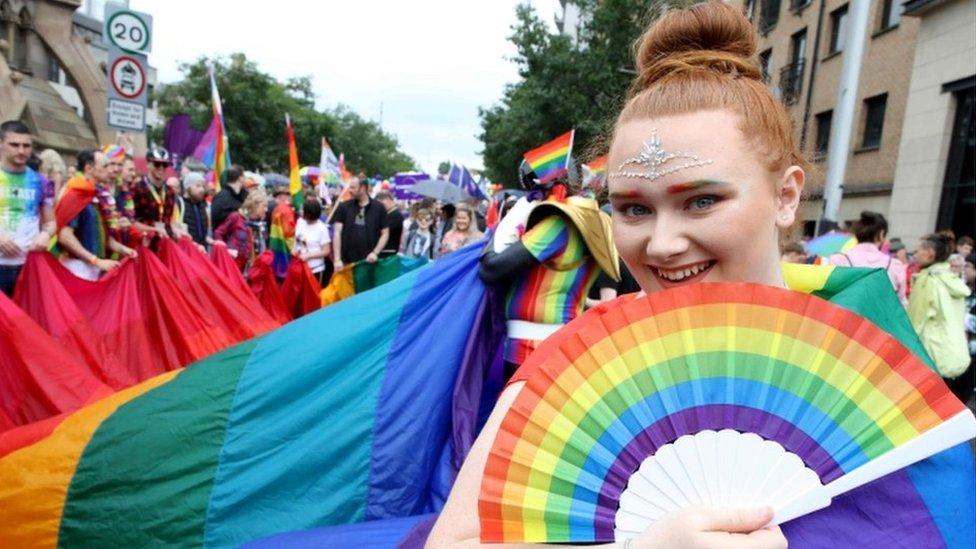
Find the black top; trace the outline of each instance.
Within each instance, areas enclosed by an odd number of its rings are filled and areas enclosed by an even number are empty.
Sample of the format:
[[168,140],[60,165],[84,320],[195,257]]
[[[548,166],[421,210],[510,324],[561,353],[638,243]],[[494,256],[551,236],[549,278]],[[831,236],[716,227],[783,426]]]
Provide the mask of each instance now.
[[191,237],[195,242],[202,245],[206,245],[206,239],[209,227],[209,221],[207,213],[207,205],[205,201],[195,202],[189,199],[185,201],[183,222],[186,226]]
[[386,212],[387,226],[389,229],[389,237],[387,243],[382,251],[385,254],[395,254],[399,251],[404,219],[402,213],[396,208]]
[[212,226],[216,228],[220,226],[232,212],[237,211],[241,206],[248,193],[242,186],[239,193],[235,192],[230,186],[224,186],[214,197],[211,208],[211,214]]
[[360,206],[356,198],[340,202],[333,218],[333,223],[342,223],[341,242],[341,260],[345,263],[351,263],[365,259],[376,246],[382,229],[387,227],[387,216],[382,204],[372,199],[364,206]]
[[614,280],[601,270],[600,274],[588,293],[588,297],[592,299],[600,299],[600,288],[614,288],[617,292],[618,297],[625,294],[639,292],[640,288],[636,281],[623,262],[619,261],[619,268],[621,279],[619,282]]

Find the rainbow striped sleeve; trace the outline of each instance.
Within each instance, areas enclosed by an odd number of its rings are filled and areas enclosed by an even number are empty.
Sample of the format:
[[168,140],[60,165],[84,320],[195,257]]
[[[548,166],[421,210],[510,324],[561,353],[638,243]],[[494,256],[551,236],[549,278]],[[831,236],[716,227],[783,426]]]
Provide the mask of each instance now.
[[570,233],[566,220],[558,215],[552,215],[542,220],[526,232],[522,239],[523,246],[540,262],[544,262],[560,254],[568,246]]

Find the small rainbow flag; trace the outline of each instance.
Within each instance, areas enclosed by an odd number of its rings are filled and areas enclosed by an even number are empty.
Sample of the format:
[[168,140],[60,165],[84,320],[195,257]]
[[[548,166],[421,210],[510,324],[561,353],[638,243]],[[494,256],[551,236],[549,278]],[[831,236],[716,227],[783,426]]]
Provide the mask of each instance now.
[[526,152],[523,156],[537,176],[542,184],[567,174],[570,157],[573,145],[575,130],[571,130],[557,138],[535,149]]
[[606,177],[607,165],[607,155],[602,155],[583,165],[584,173],[584,184],[589,187],[596,188],[602,187]]
[[213,118],[210,127],[203,138],[210,141],[200,145],[198,152],[202,147],[201,161],[212,169],[215,188],[218,192],[226,176],[226,172],[231,163],[227,136],[223,118],[221,102],[214,75],[213,67],[211,65],[208,69],[212,95]]
[[289,115],[285,113],[286,133],[286,138],[288,146],[289,158],[289,191],[296,208],[300,208],[303,202],[302,195],[302,185],[299,172],[300,168],[293,126]]

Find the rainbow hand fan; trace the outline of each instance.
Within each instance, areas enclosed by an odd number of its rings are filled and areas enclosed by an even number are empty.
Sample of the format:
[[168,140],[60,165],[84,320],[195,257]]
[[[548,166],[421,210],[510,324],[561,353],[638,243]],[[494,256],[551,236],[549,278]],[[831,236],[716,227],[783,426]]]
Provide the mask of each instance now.
[[976,436],[976,417],[949,392],[942,380],[903,345],[863,317],[811,295],[766,286],[724,283],[691,285],[628,300],[588,313],[542,344],[540,367],[528,380],[504,418],[487,461],[478,505],[483,542],[582,542],[619,540],[637,536],[664,514],[690,505],[773,506],[776,525],[830,505],[832,498]]

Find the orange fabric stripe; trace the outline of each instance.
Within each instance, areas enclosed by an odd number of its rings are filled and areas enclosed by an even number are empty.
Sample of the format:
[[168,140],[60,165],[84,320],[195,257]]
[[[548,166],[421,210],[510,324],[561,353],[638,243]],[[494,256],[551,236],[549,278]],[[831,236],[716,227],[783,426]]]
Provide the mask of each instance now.
[[71,480],[84,450],[96,430],[118,407],[171,380],[182,370],[175,370],[155,377],[105,398],[70,415],[46,438],[0,459],[0,507],[3,511],[4,524],[0,531],[0,547],[57,547],[61,518]]

